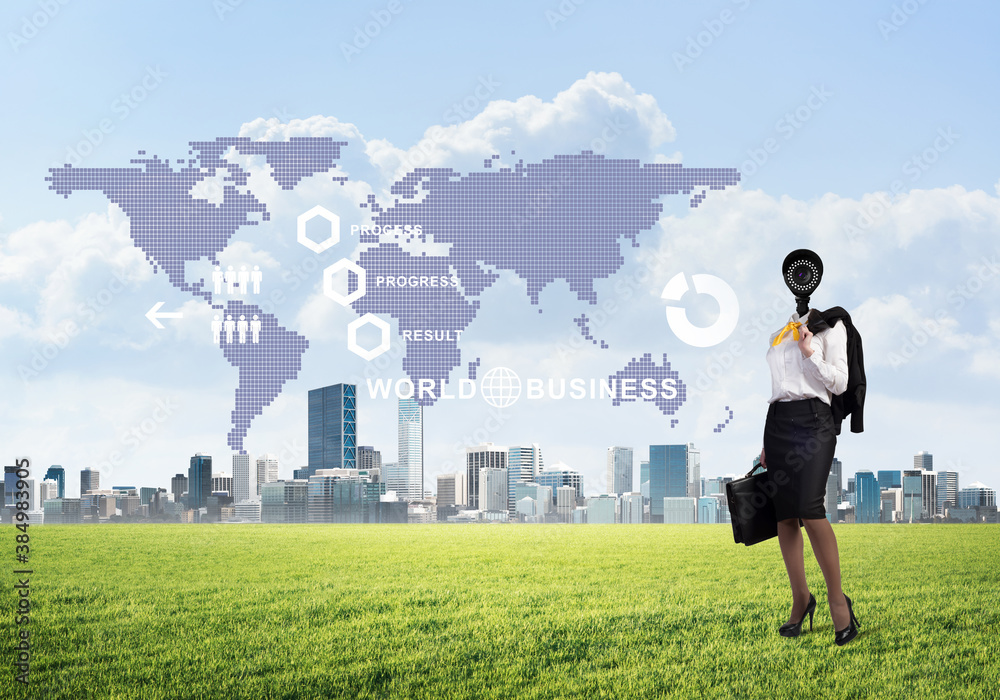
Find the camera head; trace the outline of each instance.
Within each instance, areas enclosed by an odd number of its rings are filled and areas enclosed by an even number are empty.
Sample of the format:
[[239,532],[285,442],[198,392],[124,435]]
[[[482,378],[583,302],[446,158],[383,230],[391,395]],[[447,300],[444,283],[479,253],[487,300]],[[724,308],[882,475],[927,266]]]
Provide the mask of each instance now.
[[803,317],[808,313],[810,296],[819,286],[823,272],[823,265],[819,256],[813,251],[806,249],[798,249],[788,254],[782,263],[782,271],[784,282],[795,296],[798,316]]

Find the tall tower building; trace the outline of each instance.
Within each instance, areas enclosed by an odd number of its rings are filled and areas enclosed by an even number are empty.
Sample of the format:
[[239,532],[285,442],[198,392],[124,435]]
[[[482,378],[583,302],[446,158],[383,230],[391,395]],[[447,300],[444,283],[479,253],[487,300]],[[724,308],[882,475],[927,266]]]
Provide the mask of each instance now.
[[87,491],[98,490],[100,489],[100,476],[99,471],[87,468],[81,471],[80,484],[80,493],[82,497]]
[[700,450],[696,449],[693,443],[687,443],[687,476],[688,480],[687,491],[687,496],[696,499],[696,503],[701,496],[700,457]]
[[508,448],[507,464],[508,476],[508,512],[512,520],[516,518],[516,483],[521,482],[532,482],[544,467],[543,459],[538,443],[533,443],[529,446],[513,446]]
[[922,509],[923,517],[928,518],[932,518],[937,511],[937,479],[936,474],[932,471],[923,471],[921,475],[922,479]]
[[470,510],[486,510],[485,504],[480,501],[480,473],[483,468],[502,468],[506,470],[507,464],[508,448],[496,446],[490,441],[479,446],[467,448],[466,453],[466,469],[468,494],[467,503]]
[[188,476],[188,494],[187,509],[196,509],[207,506],[207,498],[211,495],[212,487],[212,457],[201,453],[197,453],[191,458]]
[[495,511],[508,511],[508,476],[506,467],[485,467],[480,470],[480,501],[482,510]]
[[188,477],[181,473],[177,473],[171,480],[171,493],[173,494],[175,503],[180,503],[184,493],[188,491]]
[[696,469],[700,472],[700,454],[691,443],[682,445],[650,445],[649,475],[650,523],[664,523],[664,498],[690,498],[689,494],[693,489],[693,484],[700,484],[700,473],[697,479],[692,478]]
[[257,458],[256,462],[255,491],[251,489],[251,496],[255,495],[259,496],[261,492],[261,488],[264,483],[272,483],[278,481],[278,460],[277,455],[266,453]]
[[957,507],[958,482],[958,471],[943,470],[937,473],[936,495],[937,513],[944,516],[946,509]]
[[55,480],[49,479],[44,479],[39,486],[39,505],[43,508],[44,501],[58,498],[58,484]]
[[398,458],[400,469],[404,471],[407,484],[405,497],[399,493],[400,500],[415,501],[424,499],[423,478],[423,412],[415,398],[401,399],[398,404]]
[[843,475],[843,464],[838,458],[834,457],[831,468],[831,473],[835,474],[836,478],[836,503],[838,504],[842,502],[843,498],[843,490],[844,486]]
[[437,506],[460,505],[464,505],[467,498],[466,475],[463,471],[456,473],[439,475],[437,478]]
[[923,496],[923,470],[904,470],[902,477],[902,487],[903,509],[901,520],[905,522],[919,521],[922,516]]
[[855,523],[879,523],[881,518],[881,495],[876,477],[871,471],[863,470],[857,472],[855,476],[855,490],[856,496]]
[[394,492],[397,499],[403,501],[407,500],[408,489],[407,474],[401,467],[398,461],[385,462],[380,473],[380,478],[386,485],[386,490]]
[[65,469],[60,465],[52,465],[47,470],[44,478],[48,480],[52,480],[57,481],[58,495],[53,498],[65,498]]
[[252,494],[256,496],[256,484],[253,485],[253,491],[251,487],[250,455],[245,453],[233,453],[232,458],[232,490],[231,494],[234,503],[239,503],[249,499]]
[[928,471],[933,471],[933,458],[932,454],[926,451],[922,451],[914,456],[914,463],[913,468]]
[[563,486],[573,486],[576,498],[582,499],[584,491],[582,475],[564,463],[558,462],[545,468],[536,476],[535,480],[539,485],[548,487],[551,491],[551,497],[554,505],[557,505],[558,489]]
[[376,469],[382,470],[382,459],[380,451],[371,446],[358,446],[357,469],[369,470]]
[[357,426],[356,385],[341,383],[308,391],[308,467],[294,471],[294,479],[308,479],[319,469],[347,468],[356,469]]
[[633,491],[633,450],[629,447],[616,447],[608,447],[607,454],[607,493],[619,495]]

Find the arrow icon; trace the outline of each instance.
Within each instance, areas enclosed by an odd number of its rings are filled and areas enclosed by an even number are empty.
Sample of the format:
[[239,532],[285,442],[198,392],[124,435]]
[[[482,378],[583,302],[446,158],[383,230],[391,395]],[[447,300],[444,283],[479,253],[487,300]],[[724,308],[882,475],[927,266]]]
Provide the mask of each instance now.
[[145,315],[156,328],[163,329],[164,325],[158,320],[161,318],[182,318],[182,312],[160,312],[159,309],[166,303],[161,301],[156,303]]

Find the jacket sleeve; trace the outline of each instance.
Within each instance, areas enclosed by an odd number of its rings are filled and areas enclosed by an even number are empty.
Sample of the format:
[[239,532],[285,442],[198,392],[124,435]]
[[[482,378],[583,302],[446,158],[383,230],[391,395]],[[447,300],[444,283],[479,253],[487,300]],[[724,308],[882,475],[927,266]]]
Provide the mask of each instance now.
[[804,371],[819,379],[833,395],[840,395],[846,390],[849,376],[848,368],[847,335],[846,327],[843,321],[838,321],[832,328],[824,333],[822,338],[814,338],[812,355],[803,361]]

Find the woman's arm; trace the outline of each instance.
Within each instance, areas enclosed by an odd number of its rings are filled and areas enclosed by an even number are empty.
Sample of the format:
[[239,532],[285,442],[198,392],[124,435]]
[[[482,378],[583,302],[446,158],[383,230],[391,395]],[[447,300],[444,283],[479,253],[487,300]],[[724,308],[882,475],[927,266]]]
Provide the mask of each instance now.
[[804,371],[819,379],[830,392],[835,395],[841,394],[846,390],[848,378],[847,337],[846,327],[842,321],[838,321],[822,338],[822,342],[814,346],[812,342],[813,334],[804,326],[804,337],[799,341],[799,346],[805,359],[803,363]]

